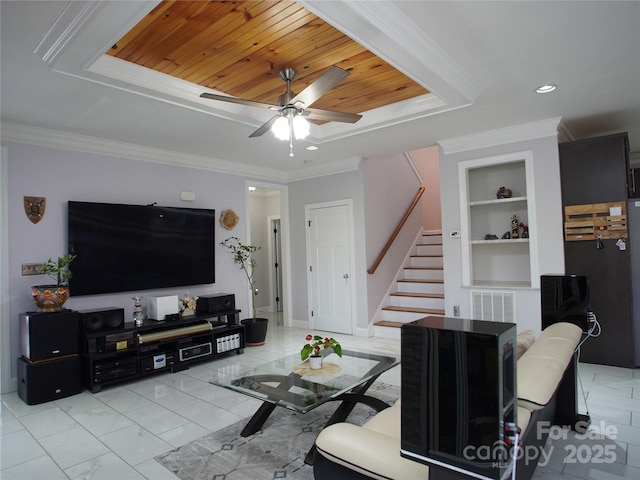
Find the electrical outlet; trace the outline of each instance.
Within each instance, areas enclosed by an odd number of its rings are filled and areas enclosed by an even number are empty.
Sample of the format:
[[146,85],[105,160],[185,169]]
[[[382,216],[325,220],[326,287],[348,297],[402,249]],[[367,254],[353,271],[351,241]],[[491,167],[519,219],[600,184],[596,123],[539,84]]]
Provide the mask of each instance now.
[[456,305],[456,306],[453,307],[453,312],[455,317],[459,317],[460,315],[460,307]]
[[33,275],[39,275],[44,273],[44,269],[45,265],[44,263],[26,263],[22,265],[22,276]]

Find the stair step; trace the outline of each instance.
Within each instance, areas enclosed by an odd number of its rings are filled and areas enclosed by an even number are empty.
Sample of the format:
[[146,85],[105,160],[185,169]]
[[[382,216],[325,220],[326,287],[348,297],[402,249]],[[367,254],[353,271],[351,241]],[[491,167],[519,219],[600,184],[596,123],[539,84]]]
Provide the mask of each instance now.
[[425,314],[442,315],[446,314],[444,310],[436,309],[426,309],[420,308],[402,307],[388,306],[381,309],[387,311],[405,312]]
[[444,294],[421,293],[403,292],[395,292],[390,294],[390,296],[415,297],[413,298],[429,298],[444,299]]
[[380,327],[400,328],[405,324],[401,322],[385,321],[379,321],[381,322],[377,322],[373,325]]
[[400,282],[421,283],[439,284],[443,284],[445,280],[419,279],[399,279],[396,281]]

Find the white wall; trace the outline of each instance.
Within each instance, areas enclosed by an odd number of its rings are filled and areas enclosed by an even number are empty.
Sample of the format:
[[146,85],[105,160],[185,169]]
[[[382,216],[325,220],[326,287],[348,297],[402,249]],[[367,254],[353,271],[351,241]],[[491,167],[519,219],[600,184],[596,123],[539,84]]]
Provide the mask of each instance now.
[[[66,215],[66,202],[70,200],[116,203],[145,204],[156,202],[161,205],[216,209],[216,216],[224,209],[232,208],[243,218],[246,212],[244,179],[240,176],[128,159],[24,144],[7,142],[8,171],[9,263],[9,319],[1,319],[10,323],[11,359],[19,357],[18,316],[21,312],[36,310],[28,291],[31,284],[43,283],[48,276],[21,276],[21,264],[42,262],[67,252]],[[167,294],[183,295],[186,290],[195,295],[225,292],[236,294],[236,303],[243,312],[247,312],[246,282],[228,252],[217,243],[230,235],[216,221],[216,283],[211,285],[138,292],[143,297]],[[125,320],[131,319],[133,302],[129,293],[71,297],[65,306],[78,310],[117,306],[125,308]],[[44,218],[37,224],[33,224],[25,214],[22,201],[25,195],[47,197],[47,206]],[[182,190],[196,192],[196,202],[184,202],[179,199]],[[242,239],[246,239],[246,223],[241,221],[232,233]],[[15,377],[15,362],[12,360],[12,377]]]
[[[472,139],[455,139],[445,142],[440,155],[440,169],[443,241],[445,286],[445,307],[447,315],[452,316],[454,304],[460,306],[460,313],[462,318],[471,318],[470,288],[462,287],[461,240],[449,238],[447,232],[461,229],[459,194],[458,187],[458,163],[462,161],[495,156],[514,152],[531,151],[533,156],[534,186],[534,198],[537,223],[529,226],[531,235],[537,235],[538,247],[538,264],[540,274],[564,272],[563,232],[559,164],[557,137],[548,133],[546,137],[541,134],[537,138],[511,142],[498,145],[473,148]],[[531,329],[540,332],[540,289],[515,289],[516,301],[516,317],[519,330]],[[525,126],[512,135],[531,138],[529,131],[540,125]],[[478,143],[485,145],[482,138],[499,138],[502,132],[496,131],[478,137]],[[463,149],[456,151],[451,146],[466,145]],[[500,288],[499,291],[511,290]]]
[[422,200],[422,225],[427,232],[432,231],[439,231],[442,229],[441,208],[441,194],[439,168],[439,150],[438,146],[433,146],[409,152],[422,178],[425,189]]

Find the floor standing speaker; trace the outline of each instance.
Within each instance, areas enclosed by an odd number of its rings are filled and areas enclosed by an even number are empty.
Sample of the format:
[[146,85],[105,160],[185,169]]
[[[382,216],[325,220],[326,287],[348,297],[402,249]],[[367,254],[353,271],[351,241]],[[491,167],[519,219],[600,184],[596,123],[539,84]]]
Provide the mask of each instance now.
[[66,397],[80,393],[82,389],[81,380],[81,364],[79,355],[72,355],[66,357],[37,362],[32,362],[23,358],[18,358],[17,362],[18,384],[18,395],[25,403],[32,405],[46,402]]
[[60,312],[47,313],[29,312],[20,314],[19,325],[21,344],[21,355],[32,361],[50,359],[78,353],[78,312],[70,310],[64,310]]

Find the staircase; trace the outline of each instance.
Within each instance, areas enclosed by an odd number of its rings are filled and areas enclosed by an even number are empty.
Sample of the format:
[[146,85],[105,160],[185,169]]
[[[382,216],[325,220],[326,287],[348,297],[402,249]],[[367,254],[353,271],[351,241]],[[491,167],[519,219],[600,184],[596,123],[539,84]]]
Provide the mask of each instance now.
[[407,265],[404,269],[401,277],[396,281],[396,290],[389,295],[389,304],[381,309],[381,319],[374,324],[375,328],[374,336],[390,338],[400,338],[400,327],[404,324],[430,315],[445,316],[444,296],[442,237],[441,233],[424,233],[416,245]]

